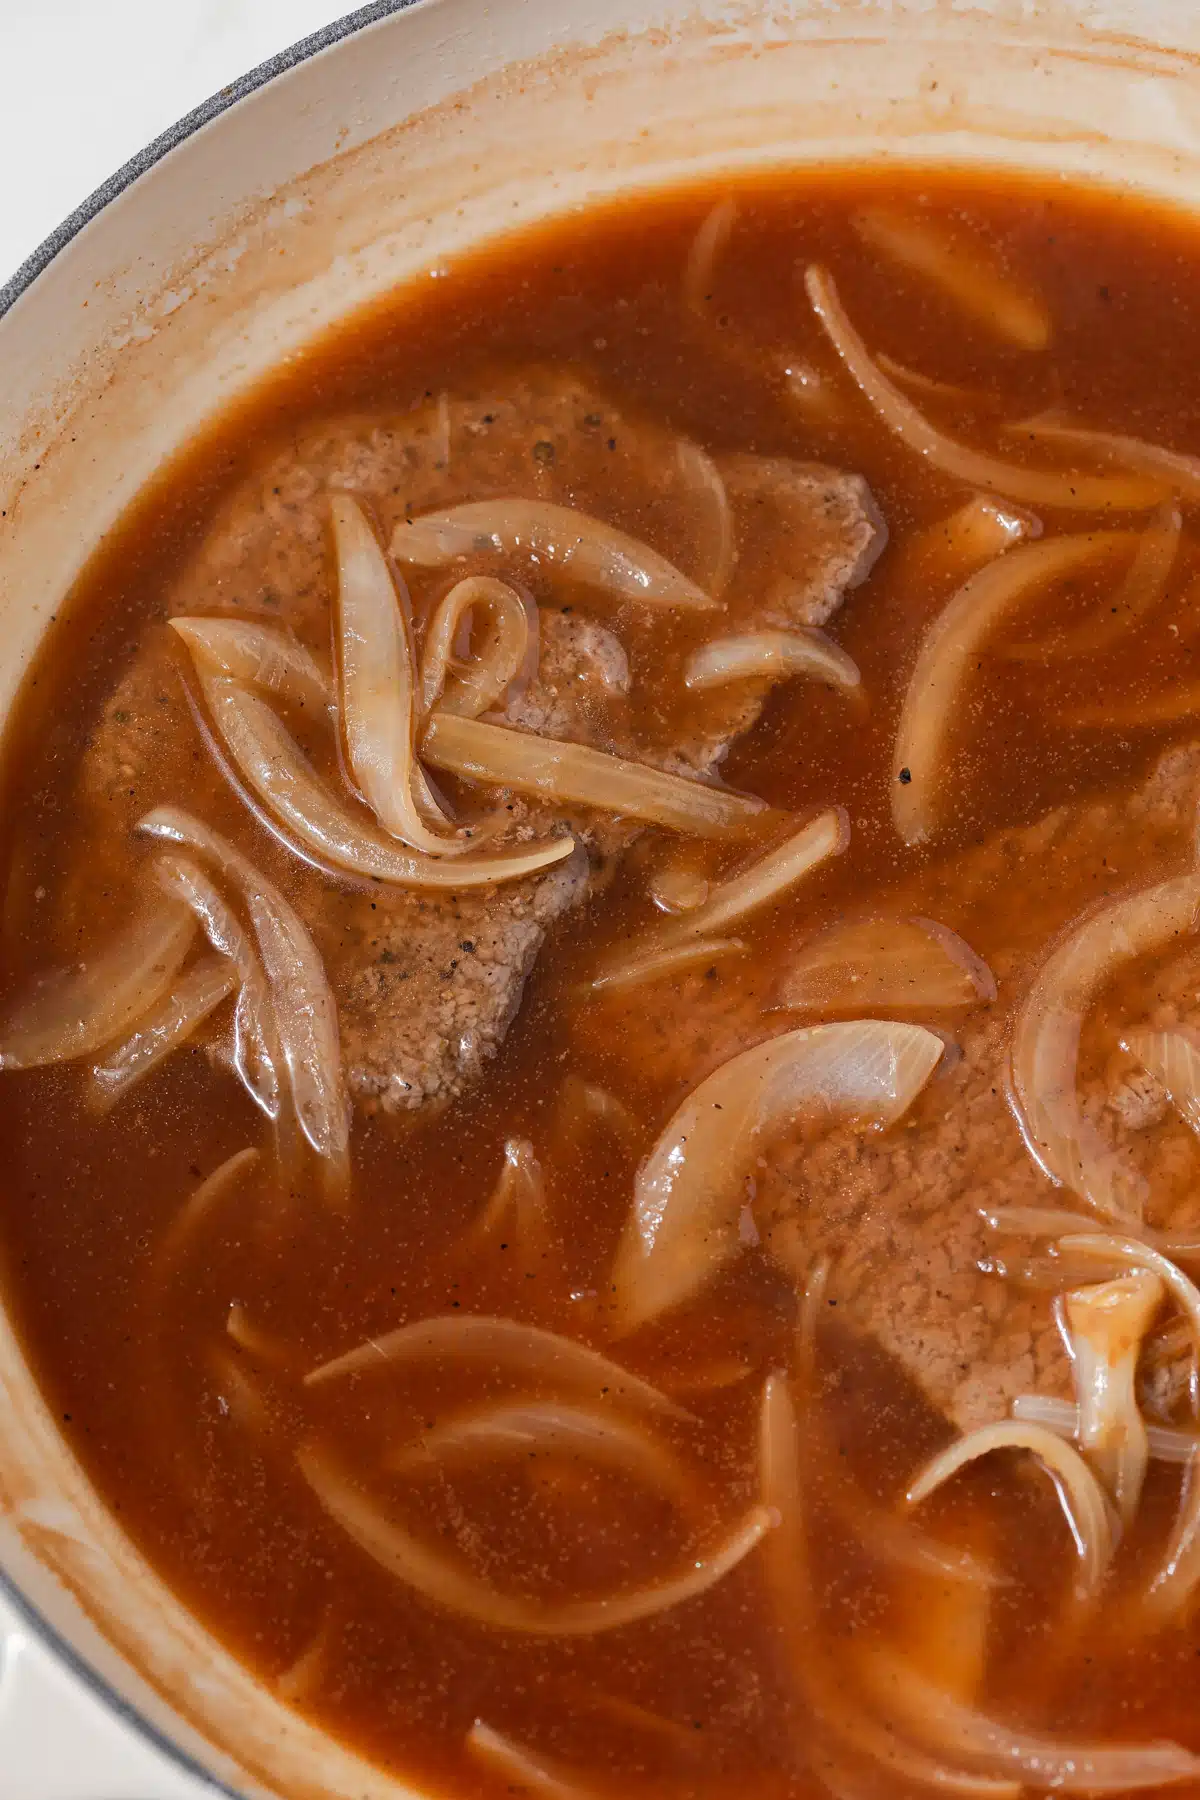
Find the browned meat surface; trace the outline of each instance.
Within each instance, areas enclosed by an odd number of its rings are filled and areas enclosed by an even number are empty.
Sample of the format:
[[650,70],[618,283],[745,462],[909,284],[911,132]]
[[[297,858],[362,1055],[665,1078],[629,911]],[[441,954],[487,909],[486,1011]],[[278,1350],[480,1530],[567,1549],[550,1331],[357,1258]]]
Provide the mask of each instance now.
[[[943,1065],[900,1127],[883,1136],[847,1131],[777,1146],[757,1171],[756,1216],[765,1247],[799,1279],[821,1255],[834,1261],[829,1295],[839,1319],[872,1336],[902,1364],[936,1407],[964,1429],[1006,1415],[1014,1395],[1030,1391],[1070,1396],[1069,1366],[1052,1314],[1053,1292],[1013,1279],[1036,1251],[1030,1240],[999,1236],[982,1221],[979,1209],[1006,1206],[1069,1207],[1090,1222],[1084,1206],[1053,1186],[1026,1151],[1008,1096],[1008,1029],[1043,944],[1091,903],[1163,874],[1176,873],[1191,860],[1200,785],[1200,746],[1171,752],[1135,794],[1053,814],[1026,829],[1008,831],[865,902],[863,911],[930,915],[960,932],[989,962],[999,982],[995,1005],[932,1020],[952,1037]],[[1111,1019],[1085,1034],[1081,1067],[1087,1104],[1110,1137],[1153,1174],[1152,1218],[1178,1229],[1196,1222],[1197,1145],[1176,1117],[1160,1105],[1129,1105],[1130,1068],[1117,1051],[1118,1022],[1167,1024],[1197,1013],[1195,959],[1176,950],[1160,969],[1135,968],[1117,986]],[[764,1010],[771,996],[749,990],[731,963],[702,974],[594,1002],[580,1027],[589,1040],[621,1045],[659,1079],[670,1070],[681,1094],[734,1052],[807,1020]],[[1011,893],[1011,907],[996,908],[995,895]],[[1159,1382],[1159,1404],[1178,1388]]]
[[[236,489],[169,598],[164,613],[223,613],[287,623],[320,655],[328,655],[331,601],[326,499],[330,489],[350,489],[367,500],[386,539],[403,517],[456,502],[523,493],[579,506],[647,540],[703,584],[717,558],[712,484],[696,451],[661,428],[630,420],[575,380],[535,373],[503,394],[440,398],[402,421],[354,418],[317,429]],[[475,1079],[503,1040],[548,929],[607,880],[615,857],[638,833],[628,822],[558,813],[503,793],[512,820],[499,843],[571,828],[581,844],[578,855],[544,875],[491,892],[424,894],[339,880],[300,864],[285,865],[287,885],[321,946],[336,993],[350,1089],[362,1105],[400,1112],[447,1101]],[[707,694],[693,704],[682,728],[658,715],[638,670],[678,670],[685,647],[669,614],[621,608],[525,564],[508,569],[487,558],[412,581],[417,627],[460,574],[498,568],[528,583],[540,605],[540,653],[536,677],[509,704],[507,722],[550,736],[580,741],[657,766],[712,778],[732,740],[756,719],[766,684]],[[885,535],[862,479],[818,466],[726,457],[738,555],[723,611],[704,617],[708,636],[751,623],[823,623],[870,567]],[[150,806],[169,799],[220,820],[223,782],[189,709],[174,634],[152,626],[105,710],[84,762],[81,783],[82,821],[101,843],[123,837]],[[329,763],[325,720],[290,719],[304,748]],[[777,571],[769,592],[760,583],[764,557]]]

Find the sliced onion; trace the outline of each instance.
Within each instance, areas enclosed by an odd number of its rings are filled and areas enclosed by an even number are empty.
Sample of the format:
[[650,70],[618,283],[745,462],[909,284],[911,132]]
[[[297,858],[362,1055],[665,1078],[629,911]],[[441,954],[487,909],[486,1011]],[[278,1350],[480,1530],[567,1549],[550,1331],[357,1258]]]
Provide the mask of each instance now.
[[159,807],[139,821],[139,830],[160,839],[188,845],[211,859],[245,896],[271,989],[279,1038],[289,1078],[295,1113],[304,1136],[322,1160],[330,1198],[341,1199],[349,1184],[349,1110],[343,1083],[336,1008],[320,954],[302,921],[278,889],[229,843],[197,819],[177,808]]
[[451,838],[426,827],[415,799],[416,662],[405,594],[399,593],[379,543],[359,506],[347,495],[335,495],[330,503],[337,563],[337,629],[340,717],[349,765],[362,794],[385,830],[409,847],[429,855],[461,854],[472,847],[468,837]]
[[736,551],[733,516],[725,483],[714,461],[699,445],[688,439],[679,439],[676,445],[676,460],[681,474],[691,489],[695,502],[695,516],[691,522],[692,555],[698,576],[697,586],[714,599],[719,599],[728,584],[736,561]]
[[155,1278],[160,1291],[174,1274],[184,1253],[221,1202],[233,1192],[245,1174],[259,1163],[260,1153],[257,1148],[247,1147],[228,1157],[197,1186],[182,1206],[165,1233],[155,1257],[154,1268]]
[[[447,859],[405,850],[366,819],[357,817],[323,784],[284,725],[267,705],[235,682],[209,680],[202,683],[212,717],[238,771],[274,818],[281,822],[303,849],[348,872],[403,886],[458,889],[492,885],[535,873],[567,858],[574,848],[573,840],[565,836],[513,854]],[[464,726],[475,722],[451,721]]]
[[320,709],[334,704],[333,686],[308,650],[293,633],[281,627],[237,619],[213,617],[175,617],[168,622],[187,647],[196,665],[210,675],[236,679],[276,694],[292,704]]
[[1200,682],[1184,683],[1156,699],[1147,699],[1124,707],[1110,703],[1073,710],[1061,715],[1061,724],[1071,728],[1095,728],[1118,730],[1152,729],[1193,717],[1200,712]]
[[857,688],[861,682],[860,673],[852,658],[822,632],[814,629],[799,629],[790,631],[762,630],[713,640],[691,653],[684,667],[685,686],[694,691],[703,691],[741,680],[774,680],[799,675],[810,675],[842,688]]
[[934,427],[913,403],[878,368],[846,314],[828,270],[813,265],[806,271],[805,283],[810,302],[845,367],[883,423],[930,466],[973,487],[994,491],[1033,506],[1078,511],[1147,510],[1162,500],[1167,482],[1142,475],[1078,475],[1063,471],[1033,471],[972,450]]
[[295,1361],[295,1354],[288,1346],[251,1321],[244,1305],[236,1301],[230,1305],[226,1321],[226,1331],[231,1340],[242,1350],[268,1366],[283,1369],[290,1369]]
[[1088,1465],[1075,1449],[1041,1426],[1008,1419],[973,1430],[932,1458],[911,1482],[906,1498],[910,1508],[919,1504],[968,1464],[999,1450],[1024,1450],[1036,1455],[1051,1476],[1078,1552],[1079,1566],[1076,1588],[1081,1599],[1091,1599],[1100,1589],[1108,1569],[1114,1547],[1112,1521],[1103,1490]]
[[600,1598],[544,1604],[499,1590],[421,1541],[386,1515],[356,1485],[347,1470],[329,1453],[304,1447],[297,1454],[297,1465],[325,1510],[372,1560],[434,1604],[496,1630],[552,1637],[586,1636],[649,1619],[708,1592],[739,1564],[771,1530],[772,1518],[765,1507],[755,1506],[708,1556],[696,1557],[681,1574],[635,1589]]
[[700,868],[682,861],[674,859],[654,869],[647,886],[648,895],[659,910],[671,915],[693,912],[705,903],[710,891],[710,881]]
[[853,215],[854,228],[865,243],[942,289],[971,319],[983,324],[1002,340],[1029,351],[1043,351],[1051,340],[1051,322],[1045,304],[1031,292],[1015,283],[983,243],[968,237],[961,226],[952,231],[933,220],[888,208],[869,208]]
[[95,1112],[105,1113],[195,1033],[204,1021],[237,986],[237,975],[223,957],[210,955],[198,961],[178,979],[168,994],[143,1018],[137,1030],[103,1062],[93,1066],[89,1083],[89,1102]]
[[[1188,1466],[1181,1503],[1164,1558],[1147,1586],[1146,1598],[1150,1610],[1162,1618],[1176,1615],[1187,1605],[1200,1579],[1200,1456]],[[1166,1255],[1135,1239],[1100,1233],[1064,1236],[1059,1246],[1064,1252],[1075,1253],[1157,1276],[1189,1326],[1194,1354],[1200,1353],[1200,1291]]]
[[[1014,1397],[1011,1408],[1012,1416],[1025,1422],[1042,1425],[1062,1437],[1075,1440],[1079,1430],[1079,1408],[1072,1402],[1047,1396],[1027,1394]],[[1200,1437],[1196,1432],[1170,1427],[1150,1425],[1145,1427],[1148,1451],[1152,1459],[1174,1464],[1189,1464],[1200,1450]]]
[[1200,875],[1193,873],[1133,892],[1097,908],[1052,951],[1031,986],[1016,1021],[1012,1052],[1012,1079],[1018,1114],[1028,1148],[1046,1174],[1084,1199],[1097,1212],[1117,1220],[1140,1221],[1147,1185],[1129,1159],[1111,1150],[1081,1110],[1077,1081],[1080,1032],[1085,1014],[1116,971],[1132,959],[1165,946],[1194,929],[1200,901]]
[[721,953],[730,953],[741,941],[712,936],[782,897],[830,856],[844,853],[851,838],[845,809],[835,808],[819,815],[771,851],[731,877],[711,886],[704,904],[682,916],[663,923],[646,932],[629,952],[608,960],[593,979],[593,987],[629,984],[683,965],[684,950],[698,952],[686,961],[703,960],[699,950],[701,941],[708,943],[710,956],[718,943],[726,947]]
[[546,1240],[547,1208],[544,1175],[531,1143],[528,1139],[510,1138],[505,1142],[503,1167],[490,1198],[468,1235],[476,1242],[488,1240],[501,1233],[509,1233],[522,1254],[530,1255]]
[[979,653],[996,628],[1034,589],[1070,574],[1125,542],[1125,534],[1101,532],[1060,537],[1017,546],[970,577],[937,617],[923,639],[904,700],[893,758],[892,813],[899,834],[910,845],[928,840],[937,826],[946,771],[948,741],[955,719],[961,713],[963,685],[977,665]]
[[1043,1238],[1058,1238],[1068,1232],[1090,1229],[1091,1222],[1087,1217],[1063,1208],[1011,1207],[988,1207],[980,1209],[980,1216],[989,1228],[1005,1233]]
[[[577,743],[554,740],[523,731],[439,712],[430,719],[421,750],[429,764],[470,780],[483,781],[567,804],[582,804],[681,831],[715,835],[761,813],[764,803],[751,797],[672,774]],[[472,860],[471,868],[482,867],[482,860]]]
[[1124,1526],[1129,1526],[1137,1513],[1149,1455],[1146,1429],[1136,1402],[1136,1372],[1142,1341],[1163,1299],[1163,1285],[1155,1274],[1137,1271],[1119,1278],[1073,1290],[1062,1297],[1063,1320],[1069,1340],[1079,1408],[1078,1444],[1113,1498]]
[[274,1679],[274,1691],[287,1706],[298,1707],[310,1700],[318,1690],[326,1674],[330,1649],[330,1618],[328,1614],[313,1637],[293,1662]]
[[170,900],[140,914],[101,951],[71,967],[36,979],[8,1009],[0,1024],[0,1069],[27,1069],[90,1055],[126,1034],[166,997],[195,937],[195,923],[187,907]]
[[788,961],[775,1005],[790,1010],[833,1011],[887,1011],[895,1009],[935,1009],[976,1005],[996,999],[996,985],[989,969],[958,935],[933,921],[915,918],[854,920],[832,925]]
[[501,1317],[450,1314],[413,1323],[365,1343],[311,1371],[305,1378],[306,1386],[384,1366],[392,1369],[442,1357],[478,1360],[507,1374],[541,1378],[561,1389],[566,1388],[596,1398],[612,1397],[657,1412],[688,1417],[666,1394],[597,1351],[556,1333]]
[[601,969],[589,983],[593,991],[627,988],[678,975],[701,965],[744,954],[748,946],[739,938],[703,938],[647,948],[635,955]]
[[1003,653],[1008,660],[1050,662],[1107,651],[1160,604],[1181,543],[1182,525],[1180,510],[1171,502],[1165,502],[1151,518],[1136,547],[1128,570],[1106,603],[1102,604],[1093,617],[1076,626],[1034,643],[1008,646]]
[[[443,711],[473,718],[499,704],[514,680],[529,666],[531,648],[536,666],[538,616],[536,607],[522,598],[515,588],[490,576],[470,576],[455,584],[438,605],[430,621],[425,639],[420,676],[421,717],[425,717],[439,701]],[[452,657],[465,621],[472,622],[481,611],[488,620],[488,638],[477,650],[473,645],[469,661],[455,670]]]
[[466,1749],[474,1759],[507,1784],[507,1791],[513,1795],[530,1794],[546,1796],[548,1800],[592,1800],[593,1791],[553,1770],[548,1763],[534,1757],[529,1751],[477,1719],[466,1737]]
[[435,1463],[440,1469],[477,1465],[497,1457],[564,1456],[610,1466],[665,1495],[684,1511],[692,1509],[696,1482],[669,1449],[641,1429],[601,1408],[587,1409],[557,1401],[498,1402],[459,1413],[423,1435],[418,1441],[385,1459],[385,1466],[398,1473],[410,1473]]
[[879,370],[903,387],[937,400],[958,406],[965,405],[977,411],[997,404],[995,398],[982,390],[932,377],[905,364],[885,351],[876,352],[874,360]]
[[1075,1741],[1003,1724],[954,1699],[901,1658],[879,1646],[863,1653],[860,1666],[878,1702],[934,1751],[958,1757],[996,1775],[1016,1778],[1035,1788],[1072,1793],[1115,1794],[1196,1779],[1200,1772],[1200,1760],[1175,1743],[1158,1741],[1134,1746]]
[[390,549],[399,562],[427,568],[441,568],[474,555],[490,553],[527,560],[562,572],[617,599],[661,606],[711,611],[719,604],[664,557],[611,525],[575,509],[546,501],[513,496],[466,504],[408,519],[397,526]]
[[1121,1040],[1121,1048],[1136,1059],[1164,1088],[1173,1105],[1193,1132],[1200,1135],[1200,1046],[1189,1031],[1181,1029],[1169,1031],[1138,1030],[1127,1032]]
[[168,853],[156,858],[154,874],[165,892],[189,905],[213,948],[237,970],[239,990],[234,1023],[234,1071],[253,1100],[270,1120],[279,1119],[283,1063],[276,1009],[260,960],[239,920],[205,872],[190,858]]
[[1005,428],[1009,434],[1032,443],[1079,450],[1099,463],[1114,463],[1158,482],[1160,488],[1190,501],[1200,498],[1200,459],[1136,437],[1075,426],[1051,418],[1041,417],[1012,423]]
[[690,247],[684,270],[683,285],[683,300],[689,310],[701,314],[704,303],[710,299],[716,262],[727,246],[738,213],[738,204],[731,195],[715,204],[702,222]]
[[792,1031],[733,1057],[702,1082],[674,1114],[638,1173],[633,1208],[618,1251],[613,1276],[616,1317],[622,1331],[633,1330],[693,1296],[743,1248],[738,1224],[745,1201],[745,1178],[765,1141],[807,1112],[884,1129],[903,1115],[927,1081],[943,1052],[942,1040],[918,1026],[871,1020]]

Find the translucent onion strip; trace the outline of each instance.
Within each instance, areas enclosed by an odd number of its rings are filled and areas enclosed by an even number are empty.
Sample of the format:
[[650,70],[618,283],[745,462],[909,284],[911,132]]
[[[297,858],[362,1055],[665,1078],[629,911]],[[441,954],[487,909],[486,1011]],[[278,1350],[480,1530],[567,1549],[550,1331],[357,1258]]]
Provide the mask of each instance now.
[[915,918],[848,921],[833,925],[788,960],[775,1005],[788,1010],[825,1011],[881,1011],[971,1006],[994,1001],[997,987],[988,967],[958,935],[933,921]]
[[1063,1296],[1062,1315],[1070,1343],[1079,1413],[1078,1445],[1116,1503],[1123,1524],[1128,1528],[1137,1513],[1149,1455],[1147,1433],[1137,1404],[1136,1371],[1142,1341],[1163,1299],[1163,1285],[1155,1274],[1137,1271],[1123,1277],[1077,1289]]
[[271,815],[283,825],[303,851],[350,873],[414,888],[465,889],[518,879],[564,860],[574,849],[573,839],[565,836],[512,854],[460,858],[430,857],[408,850],[378,830],[370,820],[353,815],[322,782],[290,734],[268,705],[235,682],[206,680],[202,683],[213,721],[239,773]]
[[883,1129],[902,1116],[928,1080],[944,1049],[940,1038],[918,1026],[871,1020],[792,1031],[733,1057],[700,1084],[674,1114],[638,1173],[632,1210],[612,1270],[616,1320],[621,1331],[633,1330],[693,1296],[743,1248],[739,1222],[746,1202],[746,1176],[765,1142],[806,1113]]
[[619,985],[648,978],[647,970],[664,973],[664,960],[688,947],[697,948],[702,939],[711,946],[721,941],[731,948],[739,940],[719,938],[727,928],[781,898],[828,858],[845,852],[850,842],[849,822],[844,809],[836,808],[823,813],[746,868],[710,887],[705,903],[683,915],[650,929],[633,945],[632,950],[603,964],[593,979],[593,986]]
[[547,1206],[544,1175],[531,1142],[527,1139],[511,1138],[505,1142],[503,1167],[489,1200],[468,1233],[468,1240],[478,1243],[506,1233],[522,1255],[532,1255],[545,1243],[547,1228]]
[[961,580],[1021,541],[1037,539],[1042,535],[1042,523],[1034,516],[992,496],[978,493],[948,516],[928,526],[909,538],[902,552],[905,566],[919,572],[922,579]]
[[1162,1786],[1200,1777],[1200,1760],[1175,1743],[1158,1741],[1136,1746],[1075,1741],[1000,1723],[954,1699],[893,1653],[880,1647],[864,1652],[860,1665],[878,1702],[937,1753],[958,1757],[991,1774],[1023,1780],[1031,1787],[1066,1793],[1112,1794]]
[[307,1141],[323,1160],[330,1197],[343,1196],[349,1183],[349,1108],[343,1083],[336,1008],[319,952],[302,921],[278,889],[227,841],[196,818],[177,808],[161,806],[140,820],[138,830],[162,840],[187,845],[213,861],[244,893],[270,985],[283,1058],[288,1072],[296,1118]]
[[472,556],[489,553],[522,560],[563,573],[616,599],[660,606],[712,611],[718,603],[660,554],[611,525],[575,509],[545,501],[516,496],[465,504],[416,517],[397,526],[391,545],[392,555],[403,564],[439,569]]
[[582,804],[680,831],[709,835],[720,833],[759,814],[765,803],[751,797],[674,775],[577,743],[559,741],[506,727],[438,712],[429,721],[421,752],[430,765],[470,780],[478,780],[568,804]]
[[1200,498],[1200,459],[1136,437],[1076,426],[1051,418],[1035,418],[1012,423],[1005,428],[1008,434],[1034,444],[1078,450],[1100,463],[1115,463],[1158,482],[1160,488],[1193,503]]
[[436,1549],[430,1548],[380,1510],[329,1453],[306,1447],[297,1453],[297,1465],[325,1510],[372,1560],[433,1604],[494,1629],[528,1635],[555,1637],[589,1636],[649,1619],[708,1592],[750,1554],[770,1531],[773,1519],[765,1507],[754,1506],[731,1532],[705,1555],[695,1557],[682,1573],[636,1589],[591,1599],[540,1603],[499,1590]]
[[477,1719],[467,1735],[465,1743],[468,1753],[491,1773],[507,1784],[507,1792],[516,1795],[529,1794],[543,1796],[548,1800],[592,1800],[592,1791],[553,1769],[550,1764],[534,1757],[529,1751]]
[[103,949],[68,968],[35,979],[0,1017],[0,1070],[26,1069],[90,1055],[128,1034],[169,992],[195,937],[195,923],[187,906],[167,900],[140,914]]
[[283,1062],[274,1002],[259,958],[245,929],[212,881],[193,859],[167,852],[155,860],[155,875],[164,891],[188,905],[202,927],[212,947],[237,970],[239,989],[234,1021],[234,1069],[244,1088],[269,1119],[279,1118]]
[[1138,542],[1128,570],[1107,601],[1100,606],[1092,618],[1038,642],[1008,646],[1003,653],[1008,660],[1050,662],[1104,652],[1120,641],[1126,632],[1138,624],[1161,603],[1180,546],[1182,522],[1178,508],[1168,501],[1152,516]]
[[964,685],[977,665],[979,653],[999,625],[1037,588],[1067,576],[1126,542],[1126,534],[1103,532],[1059,537],[1017,546],[973,575],[957,591],[928,630],[922,642],[904,700],[893,758],[892,813],[898,833],[910,845],[927,840],[937,827],[947,772],[948,743],[955,719],[961,714]]
[[[1079,1431],[1079,1408],[1072,1402],[1047,1396],[1028,1394],[1015,1396],[1011,1406],[1012,1416],[1024,1422],[1041,1425],[1061,1436],[1074,1440]],[[1170,1427],[1147,1425],[1146,1430],[1148,1452],[1152,1459],[1174,1464],[1189,1464],[1200,1450],[1200,1436],[1195,1432]]]
[[256,1147],[246,1147],[228,1157],[196,1187],[178,1211],[165,1232],[155,1256],[153,1266],[154,1284],[160,1293],[173,1276],[187,1250],[222,1201],[234,1191],[243,1177],[261,1161],[261,1153]]
[[815,265],[806,270],[805,285],[812,306],[847,370],[883,423],[909,448],[942,473],[974,487],[994,491],[1031,506],[1078,511],[1147,510],[1161,500],[1169,483],[1142,475],[1081,475],[1059,471],[1035,471],[974,451],[936,428],[901,390],[881,372],[848,318],[828,271]]
[[308,650],[293,633],[281,627],[238,619],[214,617],[176,617],[168,622],[187,647],[196,666],[211,675],[236,679],[272,692],[291,704],[321,709],[334,704],[333,686]]
[[237,974],[223,957],[207,954],[180,977],[166,996],[144,1016],[135,1033],[104,1061],[92,1068],[89,1084],[89,1103],[96,1112],[105,1113],[194,1034],[201,1024],[237,987]]
[[684,1511],[691,1510],[697,1484],[668,1448],[638,1427],[600,1408],[587,1409],[562,1402],[525,1401],[493,1404],[463,1412],[437,1425],[413,1444],[386,1458],[385,1465],[396,1473],[411,1473],[435,1463],[440,1469],[479,1465],[496,1457],[519,1456],[523,1458],[563,1456],[613,1468],[664,1495]]
[[1061,723],[1070,728],[1092,728],[1128,730],[1151,729],[1175,723],[1200,714],[1200,681],[1173,686],[1166,694],[1124,705],[1107,704],[1075,709],[1061,714]]
[[1105,1579],[1114,1547],[1112,1521],[1104,1492],[1082,1456],[1073,1447],[1043,1427],[1009,1419],[971,1431],[931,1459],[909,1484],[907,1504],[915,1508],[968,1464],[997,1451],[1018,1450],[1035,1454],[1053,1480],[1078,1553],[1079,1567],[1076,1588],[1081,1600],[1094,1597]]
[[[421,715],[426,716],[437,703],[446,712],[473,718],[497,705],[518,675],[528,670],[531,648],[536,666],[538,610],[510,585],[491,577],[473,576],[456,583],[437,605],[428,625],[421,662],[420,687]],[[487,637],[477,648],[474,642],[466,664],[455,664],[454,652],[465,622],[475,631],[479,613],[487,620]]]
[[854,229],[866,244],[940,288],[969,318],[987,327],[996,337],[1027,351],[1044,351],[1051,339],[1051,320],[1043,302],[1009,276],[989,249],[960,225],[951,231],[937,221],[894,209],[870,208],[854,214]]
[[[1163,1560],[1148,1584],[1146,1599],[1151,1610],[1160,1617],[1174,1617],[1187,1605],[1200,1579],[1200,1458],[1188,1466],[1179,1510]],[[1200,1291],[1168,1257],[1135,1239],[1097,1233],[1063,1237],[1060,1247],[1066,1254],[1074,1253],[1156,1276],[1188,1324],[1194,1354],[1200,1352]]]
[[712,458],[697,444],[688,439],[679,439],[676,445],[676,464],[691,489],[694,502],[694,516],[691,521],[692,554],[702,590],[711,597],[719,600],[731,577],[736,561],[736,549],[733,514],[724,480]]
[[710,299],[716,263],[727,247],[738,212],[737,202],[731,195],[714,205],[701,224],[690,246],[683,277],[683,300],[689,310],[700,314],[704,303]]
[[336,495],[330,506],[338,571],[336,602],[340,719],[349,765],[363,796],[386,831],[414,850],[430,855],[460,854],[472,847],[468,837],[450,838],[425,826],[415,799],[416,664],[405,595],[399,594],[380,545],[359,506],[347,495]]
[[411,1323],[381,1337],[369,1339],[356,1348],[312,1370],[304,1379],[309,1386],[368,1370],[411,1366],[442,1357],[478,1361],[507,1375],[543,1379],[548,1385],[600,1399],[607,1398],[681,1418],[690,1416],[661,1391],[601,1353],[557,1333],[501,1317],[451,1314]]
[[1165,947],[1195,928],[1200,900],[1200,875],[1192,873],[1131,893],[1098,908],[1054,948],[1034,980],[1017,1017],[1012,1044],[1012,1080],[1020,1120],[1029,1150],[1047,1175],[1085,1200],[1094,1210],[1111,1219],[1140,1220],[1147,1184],[1129,1159],[1112,1150],[1083,1112],[1078,1091],[1078,1058],[1082,1021],[1099,993],[1120,968],[1134,958]]
[[1186,1029],[1168,1031],[1138,1030],[1127,1032],[1121,1040],[1121,1048],[1136,1059],[1164,1088],[1172,1104],[1192,1131],[1200,1136],[1200,1045]]
[[744,954],[747,948],[745,941],[738,938],[703,938],[653,947],[603,969],[594,976],[590,984],[592,990],[617,990],[679,975],[701,966]]
[[860,685],[861,675],[853,659],[827,636],[814,628],[793,631],[763,630],[713,640],[692,652],[685,663],[684,678],[689,691],[703,691],[741,680],[765,680],[773,682],[796,675],[808,675],[840,688],[853,689]]

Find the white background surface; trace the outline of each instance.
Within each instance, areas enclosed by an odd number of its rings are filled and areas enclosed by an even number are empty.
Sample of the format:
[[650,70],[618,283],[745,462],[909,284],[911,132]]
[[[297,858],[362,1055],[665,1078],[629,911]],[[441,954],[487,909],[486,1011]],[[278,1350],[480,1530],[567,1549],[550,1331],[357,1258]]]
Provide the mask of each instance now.
[[105,178],[176,119],[265,58],[353,8],[355,0],[173,0],[0,0],[0,166],[7,171],[0,211],[0,282],[4,281],[54,227]]
[[[272,54],[352,9],[352,0],[105,0],[0,0],[0,164],[7,172],[0,208],[0,284],[97,185],[176,119]],[[7,1615],[0,1600],[0,1800],[201,1800],[213,1791],[192,1782],[84,1694]]]

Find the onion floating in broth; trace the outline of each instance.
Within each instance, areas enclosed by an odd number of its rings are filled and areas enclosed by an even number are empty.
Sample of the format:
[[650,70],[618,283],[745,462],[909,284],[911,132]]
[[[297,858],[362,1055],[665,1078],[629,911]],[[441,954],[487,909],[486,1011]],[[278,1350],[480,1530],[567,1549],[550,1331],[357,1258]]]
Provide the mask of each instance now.
[[195,1033],[203,1022],[237,987],[237,975],[224,958],[212,954],[201,959],[180,976],[168,994],[144,1016],[134,1034],[103,1061],[92,1068],[88,1100],[97,1112],[106,1112]]
[[956,934],[932,921],[913,918],[850,921],[830,927],[789,960],[775,1003],[783,1009],[827,1012],[955,1008],[989,1002],[996,998],[995,982],[985,963]]
[[323,709],[334,705],[333,684],[295,634],[283,628],[235,618],[177,616],[168,623],[184,643],[197,666],[214,676],[235,679],[271,692],[293,705]]
[[1051,319],[1044,304],[1012,279],[981,240],[957,221],[952,231],[917,212],[875,207],[857,212],[853,225],[865,243],[942,289],[974,322],[981,323],[1002,339],[1030,352],[1046,350],[1051,338]]

